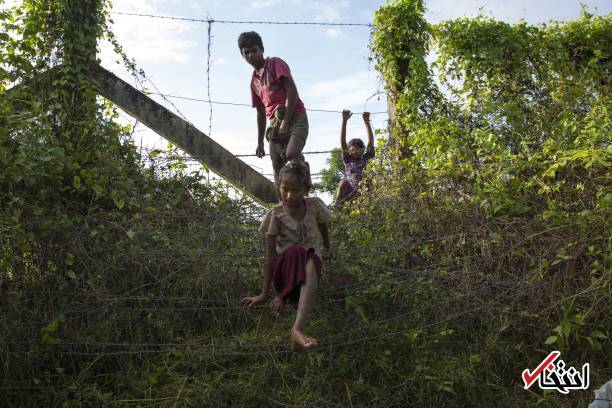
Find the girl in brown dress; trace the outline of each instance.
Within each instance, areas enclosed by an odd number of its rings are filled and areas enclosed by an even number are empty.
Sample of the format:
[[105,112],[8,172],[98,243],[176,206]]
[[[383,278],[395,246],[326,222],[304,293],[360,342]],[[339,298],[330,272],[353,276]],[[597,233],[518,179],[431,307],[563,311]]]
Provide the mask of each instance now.
[[270,304],[272,311],[278,313],[286,301],[297,308],[296,320],[291,330],[291,344],[294,349],[299,347],[310,348],[318,345],[317,339],[304,334],[304,324],[310,310],[320,278],[321,258],[329,258],[330,248],[327,222],[330,216],[330,209],[317,197],[305,197],[311,187],[308,175],[308,169],[303,161],[296,159],[291,161],[280,170],[279,176],[278,193],[282,201],[267,213],[258,231],[267,234],[267,253],[264,268],[264,276],[263,289],[259,295],[242,299],[241,303],[250,307],[265,302],[272,282],[276,293],[275,297]]

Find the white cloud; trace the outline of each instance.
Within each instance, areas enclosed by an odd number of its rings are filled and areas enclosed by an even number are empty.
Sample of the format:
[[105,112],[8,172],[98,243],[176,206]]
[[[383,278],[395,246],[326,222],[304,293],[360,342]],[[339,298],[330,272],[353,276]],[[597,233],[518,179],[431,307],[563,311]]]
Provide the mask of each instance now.
[[349,10],[350,2],[347,0],[331,0],[329,1],[314,1],[310,3],[310,7],[316,11],[317,13],[314,19],[315,21],[328,22],[336,22],[342,19],[341,17]]
[[337,28],[329,28],[324,31],[324,35],[329,38],[334,38],[343,37],[344,35],[343,31]]
[[304,99],[314,106],[332,110],[352,109],[353,110],[362,109],[365,102],[372,94],[374,89],[378,89],[378,80],[375,73],[366,71],[361,71],[335,79],[311,84],[306,87],[303,93]]
[[258,0],[260,1],[255,1],[251,3],[251,7],[256,8],[267,8],[279,2],[276,0]]
[[251,8],[258,9],[268,8],[274,6],[282,4],[290,3],[292,5],[302,5],[304,1],[300,0],[288,0],[290,1],[284,0],[255,0],[250,3]]
[[214,63],[217,65],[222,65],[226,63],[227,61],[228,60],[224,57],[217,57],[215,58],[214,59]]
[[[225,1],[211,0],[206,2],[192,1],[188,2],[187,7],[187,11],[190,16],[210,16],[210,9],[216,8],[221,6]],[[182,0],[180,6],[184,6]]]
[[[188,22],[112,14],[113,21],[112,30],[115,36],[126,52],[129,57],[133,58],[139,63],[156,63],[168,61],[179,63],[186,63],[190,61],[193,49],[197,46],[197,42],[191,40],[195,28],[193,24]],[[113,10],[125,12],[131,12],[143,14],[153,14],[164,15],[154,7],[162,3],[172,2],[175,0],[156,0],[152,2],[143,0],[115,0],[113,4]],[[108,62],[116,58],[109,44],[106,42],[101,45],[101,59]]]

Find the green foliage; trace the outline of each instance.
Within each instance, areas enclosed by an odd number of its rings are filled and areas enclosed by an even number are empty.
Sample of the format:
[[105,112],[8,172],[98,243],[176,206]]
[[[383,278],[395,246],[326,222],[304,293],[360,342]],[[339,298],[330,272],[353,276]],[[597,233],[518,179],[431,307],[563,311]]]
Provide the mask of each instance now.
[[[595,16],[584,12],[578,21],[530,27],[524,22],[513,25],[482,17],[449,21],[433,26],[426,24],[422,16],[422,1],[400,1],[382,8],[376,15],[377,27],[374,40],[376,56],[397,109],[395,143],[409,149],[409,155],[399,148],[397,153],[412,174],[425,172],[430,179],[450,177],[465,184],[478,201],[494,215],[516,215],[554,210],[568,195],[566,185],[555,176],[562,168],[568,174],[589,178],[604,171],[610,162],[608,108],[610,104],[609,86],[611,22],[609,17]],[[599,186],[582,190],[600,207],[603,192]],[[431,45],[435,51],[437,58],[431,71],[424,60]],[[444,94],[436,89],[432,72],[436,72]]]
[[[482,17],[446,21],[434,26],[424,22],[421,0],[392,1],[375,14],[374,53],[396,109],[391,135],[372,167],[369,191],[352,208],[345,223],[375,221],[377,239],[384,235],[389,244],[404,242],[404,262],[413,265],[450,262],[458,266],[462,278],[457,295],[473,292],[479,300],[498,299],[486,305],[492,315],[470,318],[477,325],[477,336],[455,341],[434,360],[441,363],[427,375],[442,381],[441,372],[466,380],[471,390],[478,389],[499,401],[512,400],[507,385],[518,381],[511,372],[529,364],[544,344],[588,361],[611,358],[608,353],[599,354],[609,343],[610,319],[599,314],[610,308],[610,194],[606,181],[610,176],[609,120],[612,16],[596,16],[584,11],[577,21],[534,26],[522,22],[513,25]],[[480,279],[507,280],[510,287],[522,282],[537,295],[506,298],[503,291],[491,295]],[[454,365],[455,357],[470,346],[485,364],[463,367]],[[444,282],[451,272],[445,266],[432,272],[432,285],[441,291],[449,289]],[[483,394],[458,405],[490,406]],[[441,305],[435,307],[441,312],[452,303],[452,294],[446,294]],[[475,380],[500,376],[503,384],[485,384]],[[426,346],[418,352],[429,362],[435,350]],[[426,407],[436,404],[434,398],[420,393]],[[435,60],[430,68],[425,60],[431,49]],[[467,305],[457,308],[468,317],[472,312]],[[531,404],[530,395],[521,395],[522,405]],[[552,395],[539,403],[558,402]],[[454,329],[460,332],[464,327],[455,324]],[[599,383],[606,378],[596,373]]]
[[342,160],[341,149],[337,148],[332,150],[330,156],[327,160],[327,168],[321,171],[321,181],[314,184],[314,189],[321,192],[326,192],[332,195],[335,195],[337,187],[344,176],[344,165]]
[[[104,364],[94,370],[85,350],[67,349],[66,343],[113,341],[122,337],[135,343],[151,340],[183,341],[186,337],[175,332],[203,323],[186,315],[184,320],[166,312],[161,316],[130,314],[131,307],[109,311],[104,299],[120,296],[163,297],[164,291],[198,299],[223,295],[208,281],[198,280],[203,271],[221,271],[231,263],[212,259],[216,253],[232,253],[232,244],[249,249],[248,260],[256,259],[252,252],[257,242],[256,234],[244,234],[252,228],[252,218],[262,211],[242,199],[230,199],[226,187],[207,182],[207,174],[189,171],[173,149],[150,158],[141,157],[131,138],[131,129],[116,124],[117,108],[98,97],[85,72],[93,61],[97,37],[109,37],[104,11],[105,1],[60,1],[24,1],[22,6],[0,13],[0,205],[0,279],[11,283],[9,293],[1,293],[0,354],[13,350],[18,358],[0,382],[9,387],[27,382],[29,387],[41,388],[41,393],[28,395],[21,386],[3,394],[3,406],[78,405],[78,401],[91,399],[101,406],[113,393],[98,392],[81,384],[96,369],[118,371],[120,367]],[[52,382],[67,384],[60,392],[53,391]],[[65,355],[82,355],[66,365]],[[220,238],[214,227],[227,229]],[[26,348],[12,349],[13,342]],[[245,263],[245,254],[235,260]],[[245,290],[239,284],[234,290]]]
[[59,341],[56,337],[60,328],[64,325],[65,321],[65,315],[61,314],[52,320],[49,324],[42,328],[42,343],[47,345],[51,345],[59,343]]

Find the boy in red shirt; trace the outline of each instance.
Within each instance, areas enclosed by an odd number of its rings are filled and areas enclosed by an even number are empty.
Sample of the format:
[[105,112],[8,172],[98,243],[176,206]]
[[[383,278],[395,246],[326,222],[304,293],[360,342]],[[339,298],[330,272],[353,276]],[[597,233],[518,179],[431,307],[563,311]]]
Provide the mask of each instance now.
[[[264,134],[269,143],[269,149],[274,171],[274,178],[277,185],[279,171],[289,160],[298,159],[304,160],[302,152],[308,133],[308,122],[305,107],[298,95],[298,91],[291,75],[289,67],[285,61],[276,57],[263,58],[264,49],[262,40],[258,33],[253,31],[242,33],[238,39],[238,46],[242,55],[247,62],[254,67],[251,83],[252,106],[257,109],[258,141],[256,155],[261,158],[265,155],[264,144]],[[266,130],[266,118],[271,120]]]

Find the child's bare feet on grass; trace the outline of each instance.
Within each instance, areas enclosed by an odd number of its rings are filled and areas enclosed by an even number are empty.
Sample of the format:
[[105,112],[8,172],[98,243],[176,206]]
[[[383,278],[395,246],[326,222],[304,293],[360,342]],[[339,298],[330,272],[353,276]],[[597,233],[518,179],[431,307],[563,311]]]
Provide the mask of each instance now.
[[300,348],[309,349],[318,346],[318,342],[315,338],[305,335],[300,329],[293,328],[291,331],[291,344],[293,351]]

